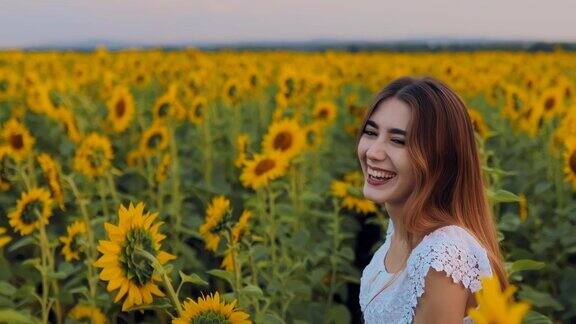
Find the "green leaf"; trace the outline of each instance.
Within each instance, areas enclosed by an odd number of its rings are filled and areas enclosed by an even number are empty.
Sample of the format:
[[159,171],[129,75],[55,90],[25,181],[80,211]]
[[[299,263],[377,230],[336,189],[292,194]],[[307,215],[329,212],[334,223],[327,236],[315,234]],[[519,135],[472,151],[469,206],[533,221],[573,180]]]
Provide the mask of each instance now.
[[9,283],[5,281],[0,281],[0,295],[8,296],[12,296],[13,294],[17,292],[17,288],[16,288],[12,285]]
[[489,198],[490,199],[495,202],[515,202],[519,201],[519,197],[513,193],[502,189],[497,189],[499,190],[494,191],[491,189],[487,189],[487,194]]
[[180,276],[181,280],[181,283],[191,283],[195,285],[209,286],[208,285],[210,284],[204,280],[194,273],[190,275],[187,275],[181,271],[179,271]]
[[258,316],[255,322],[258,324],[285,324],[284,320],[274,314],[268,313]]
[[36,243],[34,238],[32,237],[34,236],[27,236],[18,240],[12,244],[10,246],[7,250],[10,252],[13,252],[18,249],[24,246],[30,245]]
[[331,307],[328,313],[328,322],[332,323],[341,324],[346,324],[351,322],[351,316],[347,307],[341,304],[338,304]]
[[548,293],[538,291],[526,285],[521,285],[522,289],[518,295],[520,299],[527,300],[529,301],[537,307],[550,307],[557,311],[560,311],[564,309],[563,305],[561,304]]
[[523,320],[523,324],[553,324],[553,322],[547,317],[535,311],[531,311],[526,314],[526,315]]
[[22,323],[26,324],[29,323],[38,323],[37,319],[29,316],[29,315],[19,312],[13,309],[0,309],[0,322],[3,323],[15,323],[13,324]]
[[521,259],[523,260],[518,260],[512,263],[508,271],[509,276],[510,275],[514,273],[519,271],[530,270],[537,270],[541,269],[545,267],[546,263],[529,259]]
[[261,298],[264,296],[263,292],[258,286],[252,285],[248,285],[244,287],[240,289],[239,288],[239,293],[249,297]]
[[216,277],[223,279],[229,283],[231,285],[233,285],[233,279],[232,274],[226,271],[218,269],[211,269],[213,270],[205,271],[209,274]]

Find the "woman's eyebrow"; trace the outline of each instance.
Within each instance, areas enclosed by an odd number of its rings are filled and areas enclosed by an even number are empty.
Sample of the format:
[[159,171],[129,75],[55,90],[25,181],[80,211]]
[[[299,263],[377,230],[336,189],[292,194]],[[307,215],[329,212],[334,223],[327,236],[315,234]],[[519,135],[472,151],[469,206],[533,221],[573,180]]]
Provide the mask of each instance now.
[[[393,134],[406,135],[406,131],[401,129],[395,128],[389,128],[388,131],[388,133]],[[378,125],[373,121],[372,120],[368,120],[366,123],[366,124],[371,126],[375,128],[375,129],[379,129]]]

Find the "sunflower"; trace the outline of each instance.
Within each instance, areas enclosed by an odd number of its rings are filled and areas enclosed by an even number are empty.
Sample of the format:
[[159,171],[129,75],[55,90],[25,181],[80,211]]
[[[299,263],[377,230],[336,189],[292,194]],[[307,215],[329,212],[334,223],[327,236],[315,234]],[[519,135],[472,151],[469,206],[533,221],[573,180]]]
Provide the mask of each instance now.
[[40,226],[48,224],[48,220],[52,214],[52,206],[53,202],[50,196],[50,192],[43,188],[34,188],[27,192],[23,192],[20,198],[17,202],[16,208],[8,214],[9,223],[14,229],[22,235],[27,235],[31,233]]
[[478,302],[478,309],[469,309],[468,314],[477,324],[520,324],[525,315],[530,308],[530,304],[523,302],[516,303],[511,298],[517,287],[511,286],[507,287],[503,293],[501,290],[497,276],[495,276],[481,278],[482,289],[474,294]]
[[189,298],[183,304],[183,312],[181,316],[172,320],[172,324],[203,323],[226,324],[248,324],[252,323],[249,319],[249,314],[235,309],[236,300],[233,300],[230,304],[226,304],[223,300],[221,301],[218,291],[214,294],[200,297],[195,301]]
[[312,117],[313,115],[314,120],[323,122],[327,123],[331,123],[335,118],[336,117],[337,109],[333,102],[318,102],[315,106],[313,110]]
[[141,167],[143,166],[145,161],[144,160],[145,155],[138,149],[134,149],[129,151],[126,156],[126,163],[128,167]]
[[112,145],[107,137],[94,133],[90,133],[82,142],[76,152],[74,158],[74,168],[81,173],[89,178],[102,177],[111,166],[111,162],[113,155]]
[[111,98],[108,103],[108,124],[111,125],[113,132],[120,133],[126,130],[129,126],[134,116],[135,110],[134,99],[128,88],[122,86],[114,89]]
[[[249,211],[245,210],[240,217],[238,222],[232,229],[232,237],[231,237],[233,244],[238,243],[243,234],[247,231],[248,227],[248,223],[253,214]],[[229,247],[226,251],[221,265],[226,271],[232,272],[234,269],[234,265],[235,253],[233,248]]]
[[0,191],[7,191],[11,186],[11,185],[8,174],[9,174],[8,169],[8,159],[10,156],[10,150],[7,145],[3,145],[1,146],[0,147]]
[[572,186],[575,192],[576,190],[576,136],[568,138],[566,144],[566,148],[564,154],[564,158],[565,164],[564,168],[565,176],[565,180],[572,183]]
[[79,304],[70,310],[69,317],[75,320],[84,322],[84,320],[88,320],[92,324],[106,324],[107,322],[105,315],[101,311],[101,310],[95,307],[88,305]]
[[118,302],[126,295],[121,311],[125,311],[134,305],[150,304],[153,300],[152,294],[161,297],[165,295],[154,282],[160,280],[159,276],[154,274],[154,267],[150,260],[138,253],[138,249],[142,249],[156,258],[161,265],[175,258],[175,256],[161,250],[161,242],[166,236],[158,232],[162,222],[154,223],[159,213],[144,213],[144,203],[140,202],[135,207],[131,202],[128,209],[121,205],[119,211],[119,221],[117,226],[110,223],[105,223],[105,227],[109,240],[100,240],[97,249],[103,254],[93,265],[99,268],[103,268],[99,276],[102,281],[109,281],[106,289],[110,292],[119,288],[119,292],[116,296],[114,302]]
[[208,105],[206,98],[202,96],[197,96],[192,100],[191,107],[191,108],[189,112],[189,116],[188,116],[190,121],[195,124],[198,125],[202,124],[204,122],[206,113],[207,113]]
[[18,93],[18,78],[16,74],[10,71],[5,70],[1,69],[0,72],[0,101],[7,99],[9,99]]
[[140,151],[145,155],[149,156],[164,150],[168,147],[170,139],[170,134],[168,129],[164,123],[160,121],[156,121],[146,130],[143,133],[140,140]]
[[136,72],[131,76],[131,80],[133,84],[137,87],[141,89],[146,87],[150,81],[150,77],[148,73],[143,69],[142,68],[138,68]]
[[234,106],[239,103],[242,90],[241,86],[239,81],[235,79],[230,79],[224,84],[222,92],[222,97],[227,104],[231,106]]
[[313,122],[305,126],[304,131],[306,141],[305,146],[306,149],[312,151],[316,151],[320,146],[323,140],[324,129],[323,131],[324,126],[323,122]]
[[241,134],[237,137],[236,142],[236,150],[237,154],[234,163],[236,167],[241,167],[244,163],[246,160],[246,153],[249,140],[249,135],[247,134]]
[[252,160],[249,160],[244,163],[244,168],[240,176],[240,180],[243,186],[257,190],[263,186],[267,186],[270,180],[273,180],[284,175],[287,171],[288,164],[285,158],[277,152],[271,152],[266,154],[255,154]]
[[59,237],[59,239],[63,244],[62,250],[61,252],[67,262],[80,259],[80,255],[84,250],[84,237],[86,234],[87,230],[85,222],[81,221],[76,221],[71,224],[67,226],[67,235]]
[[554,88],[549,88],[545,90],[541,94],[538,99],[538,104],[542,109],[545,118],[549,119],[553,116],[560,113],[562,109],[563,99],[563,95],[560,89],[553,87]]
[[38,162],[40,165],[49,188],[51,192],[52,198],[58,203],[61,210],[65,210],[64,201],[64,196],[61,184],[59,167],[56,161],[46,153],[41,153],[37,158]]
[[176,92],[173,87],[165,94],[161,96],[156,100],[154,105],[152,109],[152,114],[155,120],[165,120],[168,118],[173,118],[177,120],[183,120],[186,116],[186,110],[184,109],[176,98]]
[[9,243],[12,239],[10,236],[6,235],[5,235],[7,230],[3,227],[0,227],[0,248],[4,247],[5,245]]
[[347,209],[357,211],[355,212],[366,214],[376,212],[376,207],[375,203],[362,197],[360,188],[363,180],[359,171],[352,171],[344,176],[344,181],[335,180],[331,184],[331,192],[334,197],[342,199],[342,206]]
[[155,178],[158,183],[164,182],[167,178],[168,172],[172,162],[172,159],[170,154],[164,154],[158,166],[156,171]]
[[9,150],[10,155],[12,155],[17,161],[21,161],[25,158],[31,153],[35,140],[30,134],[28,130],[22,123],[15,119],[10,119],[3,125],[2,136],[4,139]]
[[482,116],[477,110],[473,109],[468,109],[468,111],[473,128],[475,132],[479,134],[482,138],[487,138],[489,134],[489,132],[488,127],[487,127],[483,117]]
[[76,119],[75,121],[74,113],[66,108],[61,107],[55,111],[55,118],[60,122],[66,131],[68,138],[74,143],[78,143],[82,140],[82,136],[77,126]]
[[203,239],[208,250],[215,252],[218,248],[220,240],[220,236],[219,233],[225,228],[228,214],[230,211],[230,201],[223,196],[218,196],[213,198],[206,211],[205,221],[203,225],[200,227],[199,232]]
[[262,143],[263,152],[275,152],[280,154],[284,159],[289,160],[299,154],[304,148],[306,140],[304,134],[301,130],[301,127],[298,122],[292,119],[284,119],[271,124],[266,135],[264,137]]

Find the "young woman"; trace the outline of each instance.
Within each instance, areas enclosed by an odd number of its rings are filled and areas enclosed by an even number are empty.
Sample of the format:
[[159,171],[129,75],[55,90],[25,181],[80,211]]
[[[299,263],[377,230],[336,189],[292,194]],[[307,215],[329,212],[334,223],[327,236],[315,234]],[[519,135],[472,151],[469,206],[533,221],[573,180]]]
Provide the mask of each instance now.
[[482,276],[497,276],[503,287],[508,285],[496,234],[496,228],[485,193],[484,181],[475,141],[473,126],[464,103],[452,90],[442,82],[430,77],[419,78],[403,77],[392,82],[379,93],[366,114],[358,136],[357,153],[365,180],[363,190],[365,197],[385,208],[390,218],[385,240],[361,274],[360,303],[365,323],[473,323],[466,315],[468,309],[477,306],[473,293],[481,288],[480,280]]

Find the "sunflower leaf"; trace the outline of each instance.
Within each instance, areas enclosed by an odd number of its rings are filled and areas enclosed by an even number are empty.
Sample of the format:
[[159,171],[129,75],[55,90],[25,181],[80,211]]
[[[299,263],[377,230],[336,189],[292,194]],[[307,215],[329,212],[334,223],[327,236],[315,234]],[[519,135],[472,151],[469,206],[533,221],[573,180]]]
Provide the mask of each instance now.
[[181,271],[179,271],[180,276],[182,283],[191,283],[195,285],[199,285],[208,286],[208,282],[199,277],[197,274],[193,273],[189,275],[186,274]]
[[211,275],[222,279],[226,281],[231,285],[233,285],[233,281],[232,274],[229,272],[223,270],[217,269],[213,269],[205,272]]

